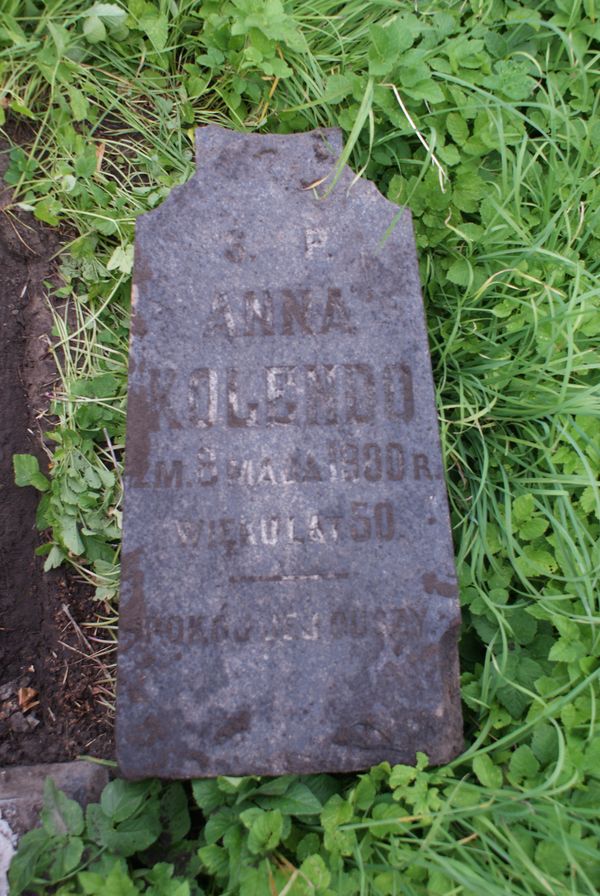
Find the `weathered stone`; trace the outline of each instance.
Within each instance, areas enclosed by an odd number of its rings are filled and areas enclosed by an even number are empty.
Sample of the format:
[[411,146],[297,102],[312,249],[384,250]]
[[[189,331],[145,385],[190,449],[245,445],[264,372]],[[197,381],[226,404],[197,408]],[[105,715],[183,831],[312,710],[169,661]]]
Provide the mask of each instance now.
[[99,801],[102,790],[109,780],[107,768],[87,761],[73,761],[64,763],[56,763],[0,768],[0,896],[9,896],[9,890],[7,874],[20,837],[38,825],[43,802],[43,789],[47,777],[52,778],[57,787],[84,807],[89,803]]
[[52,778],[57,787],[83,806],[91,802],[99,800],[102,790],[109,780],[107,768],[94,763],[79,760],[74,762],[42,764],[27,766],[13,766],[0,769],[0,819],[7,823],[14,834],[19,836],[32,829],[38,824],[40,811],[43,805],[43,788],[47,777]]
[[197,131],[197,174],[137,224],[134,273],[116,747],[122,773],[132,778],[294,773],[359,770],[381,761],[414,763],[416,750],[426,752],[434,764],[451,759],[462,743],[456,642],[459,610],[431,371],[410,214],[386,201],[372,184],[345,170],[330,195],[315,185],[331,174],[341,145],[338,131],[320,131],[299,135],[240,135],[211,126]]

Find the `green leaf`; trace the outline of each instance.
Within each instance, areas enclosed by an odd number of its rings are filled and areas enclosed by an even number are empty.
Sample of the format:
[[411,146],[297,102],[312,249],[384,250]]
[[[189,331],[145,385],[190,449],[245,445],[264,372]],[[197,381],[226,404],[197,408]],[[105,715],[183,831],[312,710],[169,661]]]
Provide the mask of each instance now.
[[40,200],[35,204],[34,215],[37,219],[51,226],[57,226],[60,222],[59,214],[61,210],[61,203],[55,198],[51,196]]
[[150,793],[150,788],[147,782],[132,782],[121,779],[115,779],[107,784],[102,793],[100,804],[105,815],[115,823],[123,821],[136,813]]
[[93,15],[85,18],[83,25],[83,32],[84,36],[89,43],[94,44],[99,43],[105,40],[107,35],[106,27],[102,21],[98,16]]
[[77,876],[78,882],[83,892],[84,896],[98,896],[102,893],[105,883],[105,877],[97,872],[85,871],[80,871]]
[[[441,161],[450,166],[458,165],[462,159],[458,148],[451,143],[446,144],[448,145],[437,147],[436,152],[437,156],[441,159]],[[464,223],[461,227],[461,232],[464,232]]]
[[89,105],[85,95],[75,87],[69,86],[68,91],[71,109],[75,121],[83,121],[88,117]]
[[353,816],[353,809],[351,804],[343,799],[340,795],[334,794],[326,803],[321,813],[321,822],[325,830],[332,830],[340,825],[350,821]]
[[105,880],[101,891],[99,891],[99,896],[130,896],[138,896],[139,891],[127,872],[119,863],[115,864]]
[[262,70],[267,74],[280,79],[290,77],[293,73],[293,69],[282,60],[274,56],[271,60],[264,62],[261,66]]
[[93,4],[93,5],[87,13],[88,16],[96,16],[105,19],[109,22],[116,23],[123,23],[127,17],[127,12],[118,5],[114,3],[106,3],[98,2]]
[[364,810],[368,810],[371,806],[376,796],[377,790],[376,786],[370,775],[365,775],[360,777],[353,794],[353,802],[357,809]]
[[27,454],[15,454],[13,457],[13,466],[16,485],[21,487],[32,486],[40,491],[44,492],[48,490],[50,486],[49,480],[42,474],[39,468],[39,462],[35,456]]
[[512,513],[514,520],[518,523],[526,521],[531,517],[535,509],[535,503],[533,495],[529,494],[523,494],[514,499],[512,503]]
[[522,570],[525,575],[550,575],[556,571],[558,567],[556,559],[551,553],[540,546],[529,544],[524,547],[524,556],[517,559],[517,566]]
[[549,526],[549,522],[547,519],[540,517],[533,517],[530,519],[526,520],[519,525],[519,535],[526,540],[534,540],[542,536]]
[[369,27],[369,39],[370,43],[368,54],[369,74],[378,77],[386,76],[398,63],[402,52],[413,45],[413,36],[408,28],[403,28],[397,20],[386,26],[374,24]]
[[476,211],[480,199],[484,198],[487,188],[485,183],[474,171],[463,171],[463,166],[461,166],[453,186],[452,197],[455,204],[461,211],[471,213]]
[[204,828],[204,836],[207,844],[217,843],[231,828],[239,824],[239,815],[235,813],[231,807],[222,807],[219,811],[213,813],[207,821]]
[[223,794],[220,789],[216,780],[211,779],[207,780],[202,779],[192,780],[192,793],[197,804],[203,811],[206,816],[224,803]]
[[167,786],[161,800],[161,816],[163,824],[174,843],[184,839],[189,832],[191,825],[191,821],[188,806],[188,800],[186,791],[181,783],[176,782]]
[[508,620],[513,638],[520,644],[525,645],[530,644],[535,636],[538,627],[536,619],[524,608],[514,608],[510,613]]
[[403,764],[397,764],[392,768],[389,779],[389,784],[391,789],[405,787],[414,781],[417,775],[417,770],[415,767]]
[[165,48],[168,37],[168,20],[166,16],[162,15],[148,15],[140,18],[138,24],[140,29],[144,31],[148,37],[152,45],[157,52],[161,52]]
[[410,86],[404,86],[403,90],[406,95],[418,101],[426,101],[430,103],[435,104],[443,102],[445,98],[443,92],[438,84],[428,78],[417,82]]
[[575,662],[582,658],[586,655],[586,647],[578,640],[573,640],[565,638],[560,638],[552,647],[547,658],[554,662],[561,662],[570,663]]
[[47,26],[56,47],[58,57],[60,58],[64,53],[65,48],[67,47],[70,41],[70,35],[67,29],[48,20]]
[[158,804],[146,808],[145,811],[136,816],[127,819],[118,825],[107,827],[103,834],[103,844],[115,854],[126,857],[149,848],[158,838],[161,833]]
[[107,271],[118,270],[126,274],[130,274],[133,268],[134,252],[133,244],[123,247],[120,246],[115,248],[107,264]]
[[352,93],[353,83],[351,76],[340,74],[332,74],[327,79],[323,98],[325,102],[335,103],[339,102]]
[[537,725],[534,730],[531,743],[532,751],[542,766],[546,766],[558,757],[558,736],[554,725],[545,722]]
[[282,814],[299,816],[319,814],[322,808],[321,803],[306,785],[300,782],[295,782],[282,796],[255,796],[255,801],[262,809],[278,809]]
[[255,855],[272,851],[279,844],[283,830],[283,816],[279,810],[267,811],[250,809],[240,814],[240,819],[249,829],[247,844],[249,851]]
[[531,748],[527,745],[521,745],[512,753],[509,765],[509,778],[513,784],[518,784],[527,779],[534,778],[538,773],[540,766]]
[[34,112],[27,106],[23,103],[18,100],[12,100],[10,103],[10,110],[19,115],[23,115],[28,118],[35,120],[36,116]]
[[79,835],[83,832],[84,826],[83,811],[77,802],[68,798],[64,793],[57,788],[52,778],[47,777],[44,784],[44,805],[40,816],[44,829],[50,834],[60,835],[67,834]]
[[44,855],[51,856],[54,840],[50,837],[45,829],[39,828],[26,833],[20,838],[17,851],[13,858],[8,872],[9,890],[11,896],[18,896],[27,890],[36,876],[47,864],[43,859]]
[[544,871],[545,875],[551,875],[555,877],[561,876],[566,870],[569,864],[569,860],[565,854],[559,841],[553,838],[552,840],[545,840],[537,844],[535,852],[535,860],[536,866]]
[[76,869],[80,862],[83,854],[84,846],[83,840],[79,837],[69,836],[66,840],[56,846],[53,852],[53,860],[49,872],[49,876],[52,881],[56,883],[61,881]]
[[93,143],[88,145],[75,160],[75,173],[80,177],[89,177],[95,173],[97,165],[97,159],[95,146]]
[[300,870],[302,877],[308,881],[317,893],[326,890],[329,886],[331,882],[331,874],[324,861],[321,855],[315,854],[306,858],[302,863]]
[[483,79],[483,85],[506,96],[511,100],[522,101],[528,98],[536,87],[536,81],[528,75],[528,67],[526,63],[514,59],[498,61],[494,67],[494,74]]
[[475,757],[473,761],[473,770],[479,781],[483,786],[493,789],[499,789],[502,785],[502,770],[494,764],[491,758],[488,754],[480,754]]
[[580,497],[580,505],[583,511],[587,514],[594,512],[596,518],[600,520],[600,496],[597,487],[590,485],[583,490]]
[[457,145],[461,146],[465,143],[469,136],[468,126],[464,118],[458,112],[451,112],[446,117],[446,126],[452,138]]
[[64,514],[57,522],[62,542],[69,551],[76,555],[81,555],[85,549],[78,530],[76,518],[72,516]]
[[461,257],[454,260],[450,266],[447,273],[448,280],[453,283],[460,286],[468,286],[472,279],[472,273],[471,266],[466,258]]
[[229,855],[226,849],[215,844],[212,844],[198,849],[198,855],[202,863],[209,873],[218,879],[222,879],[227,877],[229,869]]
[[71,388],[71,394],[74,396],[83,396],[91,398],[108,398],[116,395],[119,390],[119,382],[113,374],[107,373],[101,373],[95,376],[83,378],[74,382]]
[[44,564],[44,572],[47,572],[60,566],[66,558],[65,553],[56,545],[52,545]]

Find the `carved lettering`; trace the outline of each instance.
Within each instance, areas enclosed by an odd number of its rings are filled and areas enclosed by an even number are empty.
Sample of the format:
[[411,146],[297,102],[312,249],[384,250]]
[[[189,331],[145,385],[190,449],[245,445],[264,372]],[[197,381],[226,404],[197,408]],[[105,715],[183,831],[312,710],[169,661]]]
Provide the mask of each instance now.
[[283,289],[282,318],[282,322],[281,331],[283,335],[294,335],[299,334],[310,335],[314,334],[309,321],[309,314],[311,302],[311,295],[309,290],[305,289],[296,290],[295,294],[291,289]]
[[238,380],[239,372],[234,368],[229,368],[227,372],[227,421],[228,425],[236,428],[248,428],[258,426],[258,402],[248,402],[247,409],[245,415],[241,415],[240,408],[239,389]]
[[173,429],[181,429],[181,423],[174,411],[172,400],[172,394],[177,376],[177,371],[172,368],[151,368],[149,388],[152,405],[158,417],[163,415],[169,427]]
[[260,335],[267,336],[274,335],[273,318],[273,302],[271,294],[267,291],[259,295],[254,291],[247,291],[244,296],[245,335],[250,336]]
[[333,330],[342,333],[354,333],[355,329],[352,324],[349,311],[344,303],[341,290],[333,287],[328,289],[327,294],[327,302],[325,308],[321,330],[321,334],[326,334]]
[[[409,423],[415,414],[411,372],[407,364],[400,362],[379,367],[370,362],[358,361],[339,365],[327,362],[298,365],[273,364],[251,370],[229,367],[222,370],[206,367],[195,368],[185,377],[184,384],[187,396],[187,415],[183,419],[190,428],[209,429],[221,424],[237,429],[292,425],[327,426],[349,424],[370,424],[381,418]],[[171,428],[180,429],[184,425],[177,412],[174,396],[181,391],[180,374],[173,368],[152,368],[150,372],[150,394],[158,415],[162,414]]]
[[208,487],[217,485],[222,477],[230,487],[246,489],[275,487],[279,488],[295,484],[328,482],[377,484],[385,481],[398,483],[408,478],[415,482],[428,482],[442,477],[441,472],[433,471],[429,457],[421,452],[407,453],[403,445],[397,442],[384,443],[351,441],[343,442],[329,440],[314,450],[296,448],[280,457],[261,454],[259,445],[253,456],[232,456],[202,444],[197,451],[195,467],[180,459],[161,459],[155,463],[151,485],[156,488],[180,488],[184,485]]
[[211,448],[201,447],[198,452],[197,477],[199,484],[203,486],[208,486],[216,484],[218,480],[218,473],[215,452]]
[[227,296],[219,293],[212,301],[210,312],[203,331],[204,336],[224,335],[230,337],[234,336],[236,332],[234,318]]
[[342,511],[328,512],[308,511],[294,515],[273,514],[265,515],[252,519],[246,516],[237,518],[230,517],[204,518],[196,520],[174,520],[174,533],[177,543],[186,548],[198,549],[204,547],[215,549],[224,548],[229,552],[250,547],[274,548],[283,546],[330,545],[351,541],[357,543],[372,541],[384,542],[404,537],[398,525],[400,518],[391,500],[378,502],[354,501]]
[[429,480],[433,480],[433,477],[429,467],[429,462],[427,456],[421,453],[415,454],[413,459],[414,465],[414,477],[417,481],[424,477]]
[[275,609],[263,617],[241,618],[226,601],[215,613],[164,613],[159,620],[144,618],[141,627],[141,636],[151,641],[157,639],[188,647],[198,644],[231,642],[239,644],[255,641],[266,643],[303,641],[314,642],[324,638],[331,640],[348,639],[358,641],[371,637],[392,639],[395,654],[402,652],[404,644],[408,648],[423,636],[422,621],[419,615],[408,607],[362,607],[352,603],[348,607],[326,611],[305,613],[302,609]]
[[337,405],[338,399],[337,392],[336,365],[330,364],[323,364],[319,365],[307,365],[305,382],[306,396],[306,422],[310,425],[333,425],[338,423],[338,414]]
[[294,377],[295,367],[291,366],[266,367],[266,388],[267,420],[268,424],[289,424],[295,422],[295,413],[297,408],[295,379]]
[[346,422],[369,423],[374,422],[376,410],[375,377],[372,365],[364,363],[343,365],[346,373]]
[[414,400],[412,382],[412,374],[408,365],[403,363],[386,364],[383,373],[385,411],[388,419],[409,422],[414,416]]
[[183,463],[179,460],[174,460],[170,462],[160,460],[156,462],[155,469],[155,482],[154,484],[156,488],[181,488],[183,481]]
[[190,375],[188,385],[188,398],[189,418],[192,425],[201,428],[211,427],[216,422],[217,406],[217,371],[205,367],[194,369]]
[[404,451],[401,445],[395,442],[387,443],[386,450],[386,473],[388,481],[401,481],[404,476]]
[[265,337],[280,336],[297,337],[334,334],[352,334],[357,331],[341,289],[334,286],[321,290],[312,290],[301,285],[277,289],[247,290],[241,295],[228,295],[220,293],[213,297],[202,331],[204,337]]

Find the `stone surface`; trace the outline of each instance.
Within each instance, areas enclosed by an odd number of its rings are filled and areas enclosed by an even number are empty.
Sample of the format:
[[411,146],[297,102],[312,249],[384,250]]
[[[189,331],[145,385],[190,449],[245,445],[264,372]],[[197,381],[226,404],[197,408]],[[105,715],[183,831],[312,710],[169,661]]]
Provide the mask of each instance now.
[[162,206],[138,219],[135,250],[117,712],[117,753],[122,774],[133,778],[296,773],[363,769],[381,761],[414,763],[416,750],[425,751],[435,764],[451,759],[462,747],[456,646],[459,609],[429,354],[410,213],[387,202],[373,185],[345,169],[331,194],[314,185],[331,174],[342,146],[338,131],[321,131],[300,135],[240,135],[211,126],[197,131],[197,173],[189,183],[174,190]]
[[98,801],[103,788],[108,782],[108,770],[104,767],[90,762],[77,760],[72,762],[43,764],[27,766],[14,766],[0,769],[0,818],[9,825],[12,832],[19,836],[37,826],[43,802],[43,789],[46,778],[51,777],[59,789],[84,806],[91,802]]

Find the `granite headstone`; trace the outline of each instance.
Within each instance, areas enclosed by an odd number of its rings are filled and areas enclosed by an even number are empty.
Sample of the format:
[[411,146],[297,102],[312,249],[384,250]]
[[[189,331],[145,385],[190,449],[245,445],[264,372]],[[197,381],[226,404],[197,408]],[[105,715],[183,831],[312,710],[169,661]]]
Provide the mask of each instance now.
[[431,369],[410,213],[391,204],[369,183],[346,168],[330,193],[326,188],[341,150],[341,135],[332,129],[292,135],[237,134],[212,125],[198,130],[196,176],[137,221],[136,233],[127,435],[122,595],[118,661],[117,752],[121,772],[129,778],[357,771],[380,761],[414,763],[416,751],[425,751],[433,764],[450,760],[462,746],[457,660],[458,598]]

